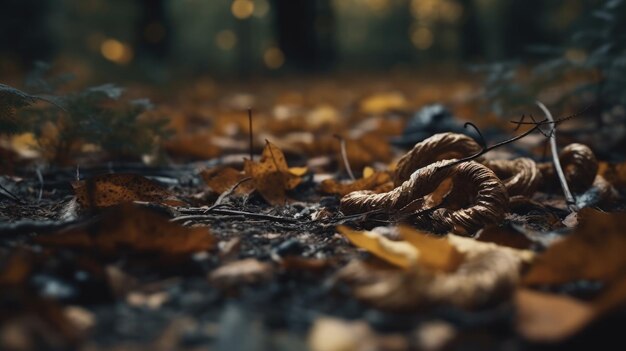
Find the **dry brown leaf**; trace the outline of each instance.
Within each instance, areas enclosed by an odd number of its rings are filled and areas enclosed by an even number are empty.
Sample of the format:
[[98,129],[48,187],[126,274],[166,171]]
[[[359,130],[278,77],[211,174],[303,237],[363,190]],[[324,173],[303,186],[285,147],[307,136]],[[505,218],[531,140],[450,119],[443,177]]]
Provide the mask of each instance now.
[[273,205],[281,205],[285,203],[287,198],[286,191],[293,189],[302,182],[301,175],[307,172],[305,168],[296,168],[292,171],[288,166],[283,152],[277,147],[268,141],[263,151],[261,159],[257,162],[249,160],[244,160],[244,171],[247,177],[251,177],[254,187],[263,197],[269,203]]
[[161,185],[145,177],[135,174],[106,174],[93,177],[86,180],[76,181],[71,184],[73,188],[78,202],[81,206],[102,208],[135,201],[140,201],[160,203],[171,205],[184,205],[184,202],[176,199],[174,195]]
[[365,231],[355,231],[345,226],[340,226],[336,229],[343,235],[354,245],[360,248],[364,249],[385,261],[391,264],[404,269],[409,269],[415,266],[419,253],[413,246],[405,242],[392,241],[375,232]]
[[516,329],[521,335],[530,340],[538,342],[551,342],[558,341],[571,336],[580,330],[595,317],[595,311],[590,305],[564,295],[559,295],[534,291],[525,289],[521,289],[516,292],[514,300],[517,308],[516,319]]
[[366,168],[363,173],[363,177],[352,182],[344,183],[331,179],[324,180],[321,184],[321,188],[322,192],[330,194],[336,194],[342,196],[354,191],[365,190],[370,190],[376,193],[386,192],[392,189],[391,177],[388,172],[367,171],[372,168]]
[[517,291],[515,298],[515,304],[517,308],[517,320],[516,324],[518,332],[527,339],[538,342],[556,342],[574,335],[591,322],[605,315],[626,304],[626,276],[622,276],[615,282],[606,286],[603,292],[590,301],[580,301],[568,296],[534,291],[522,288]]
[[107,209],[98,220],[81,226],[69,228],[51,235],[41,236],[36,239],[38,243],[49,246],[56,246],[76,248],[109,254],[115,254],[127,249],[139,252],[145,252],[158,253],[164,255],[180,255],[213,249],[217,241],[207,228],[196,227],[188,228],[169,222],[168,218],[149,210],[131,205],[124,205]]
[[[203,170],[200,174],[207,185],[215,192],[220,194],[229,190],[238,183],[247,177],[243,173],[231,167],[219,167]],[[234,192],[237,194],[244,194],[251,191],[251,184],[247,184],[245,182],[240,184]]]
[[406,226],[399,226],[399,232],[402,238],[416,248],[419,252],[418,259],[418,264],[431,269],[450,272],[456,270],[459,265],[464,259],[463,255],[457,251],[455,247],[450,244],[447,238],[443,237],[435,237],[434,235],[419,231]]
[[221,287],[229,287],[241,284],[251,284],[269,280],[273,277],[273,269],[271,264],[262,262],[252,258],[242,260],[230,262],[221,266],[210,273],[209,278],[210,282]]
[[626,271],[626,236],[624,232],[626,225],[626,213],[604,213],[588,208],[580,210],[578,216],[579,226],[568,236],[549,247],[547,251],[538,256],[523,280],[526,285],[557,284],[583,279],[607,281],[611,281]]
[[609,182],[614,186],[619,189],[626,189],[626,162],[618,163],[614,163],[600,162],[599,167],[598,174],[601,175]]
[[380,308],[394,310],[403,310],[438,304],[448,304],[468,308],[478,307],[489,303],[493,303],[507,297],[517,284],[522,261],[510,252],[503,250],[489,250],[470,255],[465,255],[466,259],[452,272],[438,272],[428,269],[422,269],[418,264],[414,270],[383,270],[377,269],[360,261],[353,261],[339,271],[338,278],[350,284],[356,297]]

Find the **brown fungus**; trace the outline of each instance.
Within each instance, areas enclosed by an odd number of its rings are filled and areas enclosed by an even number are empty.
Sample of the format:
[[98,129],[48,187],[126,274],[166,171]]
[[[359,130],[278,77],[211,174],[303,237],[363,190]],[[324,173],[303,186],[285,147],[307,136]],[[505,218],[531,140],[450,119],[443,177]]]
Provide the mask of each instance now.
[[440,133],[432,136],[416,144],[413,149],[403,156],[398,162],[394,177],[394,185],[398,186],[408,179],[414,171],[420,168],[425,167],[437,161],[448,159],[457,159],[473,155],[479,152],[481,148],[475,140],[470,137],[463,134],[451,133]]
[[[566,146],[560,153],[559,158],[562,164],[566,180],[574,192],[579,193],[584,192],[592,186],[598,171],[599,165],[594,153],[589,147],[583,144],[575,143]],[[559,184],[552,163],[541,163],[538,166],[545,180],[544,188],[551,189]]]
[[487,160],[482,163],[494,172],[503,182],[508,192],[509,196],[514,196],[518,195],[531,196],[537,189],[541,183],[542,179],[542,175],[538,168],[536,162],[529,158],[519,158],[512,160]]
[[[375,210],[382,210],[388,214],[398,215],[404,212],[415,212],[414,217],[410,219],[417,225],[438,232],[453,231],[464,235],[472,234],[486,224],[498,222],[502,220],[507,209],[508,199],[506,189],[498,177],[488,168],[478,163],[471,161],[448,167],[455,159],[435,162],[417,170],[402,184],[389,192],[378,194],[368,191],[357,191],[344,196],[341,201],[341,210],[347,214],[363,213]],[[432,210],[432,204],[428,204],[428,195],[434,192],[446,179],[451,179],[453,188],[450,197],[456,200],[454,208],[440,208]]]

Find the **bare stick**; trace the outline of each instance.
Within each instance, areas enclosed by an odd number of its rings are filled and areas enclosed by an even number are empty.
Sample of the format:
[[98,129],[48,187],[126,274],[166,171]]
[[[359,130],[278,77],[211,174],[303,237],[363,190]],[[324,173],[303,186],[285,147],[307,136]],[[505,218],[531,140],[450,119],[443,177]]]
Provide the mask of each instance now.
[[[578,210],[575,199],[570,190],[565,177],[559,158],[558,154],[558,150],[556,140],[556,127],[557,126],[553,125],[549,137],[551,151],[554,167],[558,176],[566,201],[571,212],[579,211]],[[540,101],[536,101],[537,106],[542,110],[549,122],[554,122],[554,118],[546,106]]]
[[251,108],[248,108],[249,131],[249,147],[250,159],[252,162],[253,158],[253,133],[252,116],[252,112]]
[[350,166],[347,155],[346,145],[345,141],[342,137],[338,135],[333,135],[339,140],[340,144],[341,156],[345,167],[348,174],[350,178],[354,181],[356,178],[355,178]]

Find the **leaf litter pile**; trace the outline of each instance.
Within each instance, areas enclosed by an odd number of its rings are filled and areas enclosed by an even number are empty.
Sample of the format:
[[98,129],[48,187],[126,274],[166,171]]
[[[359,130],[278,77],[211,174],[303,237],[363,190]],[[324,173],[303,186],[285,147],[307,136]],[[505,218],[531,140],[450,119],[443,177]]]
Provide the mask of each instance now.
[[[3,155],[0,206],[0,348],[10,350],[49,349],[109,350],[290,350],[521,349],[563,347],[619,342],[618,330],[626,318],[626,216],[624,211],[625,165],[607,161],[616,150],[605,150],[593,135],[576,131],[588,117],[583,109],[555,118],[542,103],[527,109],[546,118],[514,118],[513,123],[481,114],[469,99],[471,85],[434,87],[411,95],[400,89],[365,93],[356,87],[330,87],[319,82],[303,92],[276,88],[255,95],[236,93],[216,97],[197,84],[145,113],[147,119],[167,117],[170,136],[154,139],[159,149],[147,149],[141,163],[124,152],[77,138],[65,150],[73,155],[49,155],[38,146],[61,143],[63,123],[42,134],[16,133],[0,146]],[[53,102],[58,114],[71,113],[63,102],[1,86],[2,122],[17,123],[16,111],[28,105]],[[472,123],[463,124],[467,119],[482,124],[485,134]],[[431,101],[442,101],[452,108],[447,109]],[[568,134],[558,133],[569,124]]]

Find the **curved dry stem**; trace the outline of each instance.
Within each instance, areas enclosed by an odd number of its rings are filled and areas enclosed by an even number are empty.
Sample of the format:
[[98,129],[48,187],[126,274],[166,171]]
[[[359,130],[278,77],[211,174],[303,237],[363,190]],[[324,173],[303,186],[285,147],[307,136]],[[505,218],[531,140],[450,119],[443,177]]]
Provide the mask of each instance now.
[[403,156],[398,162],[394,178],[394,185],[398,186],[408,179],[416,170],[429,165],[437,161],[448,159],[457,159],[467,157],[480,152],[481,146],[472,138],[463,134],[451,133],[440,133],[432,136],[416,144],[413,149]]
[[481,163],[491,169],[503,182],[510,196],[522,195],[530,197],[537,189],[540,185],[542,180],[542,176],[535,162],[529,158],[519,158],[512,160],[488,160]]

